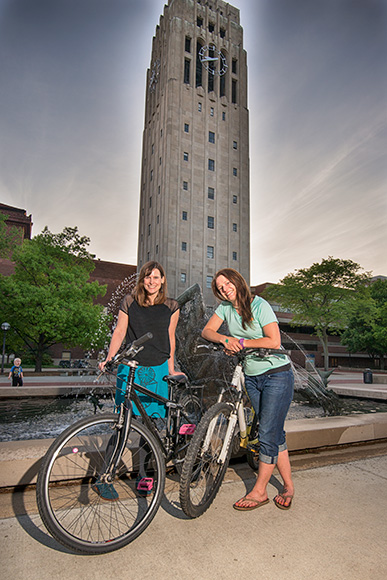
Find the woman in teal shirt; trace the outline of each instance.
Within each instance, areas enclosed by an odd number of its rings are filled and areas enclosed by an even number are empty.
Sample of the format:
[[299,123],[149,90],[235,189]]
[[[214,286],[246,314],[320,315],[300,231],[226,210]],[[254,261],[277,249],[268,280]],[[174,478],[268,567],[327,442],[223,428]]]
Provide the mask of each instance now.
[[[247,358],[244,369],[245,377],[245,387],[253,407],[259,418],[259,430],[258,437],[260,444],[258,477],[253,489],[249,493],[234,504],[235,510],[248,511],[269,503],[267,486],[276,464],[284,482],[283,491],[275,496],[274,504],[281,509],[290,509],[294,493],[294,490],[284,428],[284,423],[293,395],[294,380],[288,357],[284,355],[271,355],[261,359]],[[270,305],[262,298],[257,296],[253,298],[245,279],[236,271],[227,267],[217,272],[212,282],[213,293],[221,302],[203,330],[202,335],[207,340],[222,344],[230,355],[246,347],[279,349],[281,345],[280,333],[277,319]],[[231,336],[220,334],[218,331],[223,322],[227,323]]]

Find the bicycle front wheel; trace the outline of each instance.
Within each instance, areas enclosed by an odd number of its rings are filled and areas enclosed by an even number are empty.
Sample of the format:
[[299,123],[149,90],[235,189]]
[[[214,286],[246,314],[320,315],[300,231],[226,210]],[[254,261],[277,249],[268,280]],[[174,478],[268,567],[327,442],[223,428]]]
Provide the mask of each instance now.
[[180,503],[185,514],[192,518],[200,516],[209,508],[215,497],[223,480],[230,458],[231,450],[232,432],[229,438],[227,454],[223,462],[219,462],[219,456],[224,444],[232,407],[225,403],[217,403],[206,412],[196,430],[186,455],[180,480]]
[[109,462],[118,433],[117,428],[118,414],[106,414],[81,420],[68,428],[56,439],[47,452],[38,475],[37,488],[37,503],[43,523],[54,538],[70,550],[90,555],[106,553],[121,548],[135,539],[152,521],[161,502],[165,483],[165,461],[157,442],[151,433],[136,420],[132,420],[126,444],[113,481],[108,483],[100,479]]

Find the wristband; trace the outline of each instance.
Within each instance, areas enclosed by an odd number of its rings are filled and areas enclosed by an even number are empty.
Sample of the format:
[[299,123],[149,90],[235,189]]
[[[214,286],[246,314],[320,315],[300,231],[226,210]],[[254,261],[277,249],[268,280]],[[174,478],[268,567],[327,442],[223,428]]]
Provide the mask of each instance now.
[[243,349],[244,347],[244,339],[242,338],[238,340],[240,341],[239,342]]

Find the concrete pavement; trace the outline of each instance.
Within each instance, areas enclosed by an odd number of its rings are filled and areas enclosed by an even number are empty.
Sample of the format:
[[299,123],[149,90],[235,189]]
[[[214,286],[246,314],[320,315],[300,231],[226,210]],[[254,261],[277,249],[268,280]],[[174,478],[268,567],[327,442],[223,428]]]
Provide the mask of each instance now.
[[[133,580],[162,580],[194,578],[198,580],[225,580],[244,577],[260,580],[384,580],[387,576],[386,525],[387,501],[387,450],[384,446],[384,455],[310,469],[298,468],[295,461],[294,477],[296,494],[292,508],[287,512],[277,509],[272,502],[252,512],[236,512],[231,505],[253,485],[255,475],[245,463],[229,468],[226,479],[214,503],[204,515],[194,520],[187,519],[179,508],[177,485],[168,479],[165,499],[155,519],[140,537],[120,551],[102,556],[77,556],[66,551],[47,534],[36,512],[32,492],[14,493],[11,497],[15,516],[0,520],[1,555],[3,575],[17,580],[74,579],[95,580],[118,577]],[[272,499],[281,485],[275,474],[267,488]]]

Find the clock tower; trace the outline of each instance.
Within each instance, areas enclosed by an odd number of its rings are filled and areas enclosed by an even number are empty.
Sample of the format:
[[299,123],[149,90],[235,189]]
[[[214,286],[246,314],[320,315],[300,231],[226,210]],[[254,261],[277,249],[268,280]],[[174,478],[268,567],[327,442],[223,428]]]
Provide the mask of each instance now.
[[148,260],[158,260],[164,267],[167,273],[169,296],[176,297],[191,285],[200,283],[206,304],[214,304],[210,281],[218,269],[228,267],[236,269],[249,281],[250,260],[249,245],[249,135],[247,100],[247,67],[238,9],[220,0],[169,0],[160,19],[153,41],[150,67],[147,72],[146,102],[143,141],[138,252],[138,269]]

